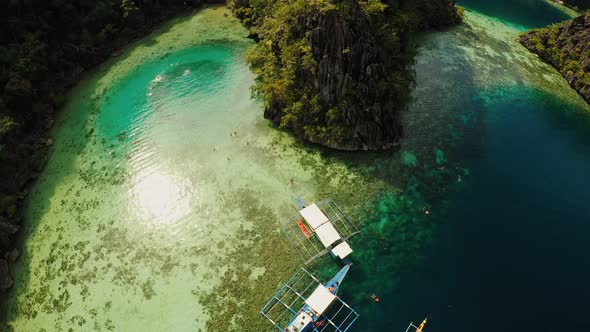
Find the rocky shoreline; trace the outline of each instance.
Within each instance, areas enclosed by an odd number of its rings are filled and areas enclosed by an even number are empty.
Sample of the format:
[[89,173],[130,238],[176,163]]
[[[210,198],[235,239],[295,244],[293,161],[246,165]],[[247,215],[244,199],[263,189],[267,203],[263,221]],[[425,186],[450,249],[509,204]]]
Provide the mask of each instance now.
[[[217,0],[203,1],[196,0],[168,6],[149,18],[149,24],[143,19],[138,18],[123,25],[114,38],[108,39],[98,48],[85,49],[67,42],[56,41],[54,36],[47,37],[47,56],[68,54],[68,59],[63,68],[51,68],[55,72],[48,77],[40,78],[36,81],[11,72],[9,77],[5,82],[0,93],[0,294],[5,293],[11,288],[13,281],[10,272],[10,265],[19,258],[21,244],[19,238],[23,227],[25,203],[31,187],[46,165],[53,142],[50,133],[56,118],[65,101],[65,95],[83,76],[86,71],[99,65],[111,57],[115,57],[131,42],[148,34],[161,24],[180,14],[189,14],[205,2],[215,3],[222,2]],[[18,28],[12,27],[13,21],[6,20],[1,25],[8,30]],[[28,111],[32,113],[12,119],[11,114]],[[13,46],[10,40],[0,39],[0,46]],[[52,89],[46,89],[49,84]]]
[[521,34],[520,41],[522,45],[558,70],[571,86],[590,104],[590,12],[576,18],[546,28],[536,29]]

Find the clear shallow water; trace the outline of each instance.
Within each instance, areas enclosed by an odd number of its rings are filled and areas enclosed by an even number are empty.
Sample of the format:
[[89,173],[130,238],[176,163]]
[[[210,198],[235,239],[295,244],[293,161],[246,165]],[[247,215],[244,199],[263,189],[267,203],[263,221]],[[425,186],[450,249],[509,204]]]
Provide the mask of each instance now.
[[[57,132],[55,147],[49,164],[31,196],[25,249],[7,319],[14,330],[140,330],[266,331],[269,326],[257,313],[266,300],[300,263],[277,228],[276,220],[291,215],[291,190],[303,193],[308,200],[334,197],[352,217],[360,222],[365,235],[353,241],[356,263],[342,295],[362,313],[357,331],[403,330],[408,321],[432,315],[431,329],[439,331],[486,330],[542,330],[563,321],[561,314],[539,316],[545,310],[571,315],[570,328],[584,323],[584,297],[559,296],[561,290],[586,294],[584,270],[571,271],[575,259],[583,261],[587,196],[588,115],[586,106],[554,70],[543,64],[514,41],[520,21],[510,22],[475,13],[468,14],[465,26],[424,37],[417,63],[416,99],[404,118],[407,136],[402,150],[376,154],[334,153],[300,145],[262,120],[260,105],[250,99],[249,87],[254,81],[242,59],[248,43],[245,30],[222,9],[206,10],[191,18],[177,21],[137,44],[118,59],[102,68],[74,91]],[[328,259],[312,270],[327,275],[338,268]],[[383,299],[380,305],[372,303],[367,294],[374,291]],[[555,269],[566,267],[572,276],[565,280]],[[526,327],[519,318],[533,316]]]
[[475,10],[522,27],[527,29],[545,26],[572,18],[567,14],[572,13],[565,8],[560,8],[563,10],[557,10],[555,6],[545,0],[459,0],[458,4],[471,10]]

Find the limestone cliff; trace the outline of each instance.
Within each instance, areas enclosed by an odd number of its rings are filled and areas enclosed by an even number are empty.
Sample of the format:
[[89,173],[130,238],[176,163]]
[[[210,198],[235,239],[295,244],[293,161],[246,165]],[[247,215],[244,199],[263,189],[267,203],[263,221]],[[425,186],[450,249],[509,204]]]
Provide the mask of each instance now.
[[398,145],[403,132],[398,114],[408,100],[413,79],[411,67],[414,56],[412,38],[417,30],[447,26],[461,21],[451,0],[397,1],[319,1],[269,2],[265,8],[244,0],[233,3],[236,14],[252,26],[252,31],[260,41],[247,57],[259,79],[256,89],[265,101],[265,117],[307,141],[342,150],[378,150],[391,148]]
[[578,91],[583,98],[590,103],[590,12],[571,20],[545,28],[532,30],[521,35],[520,42],[532,52],[536,53],[544,60],[556,68],[566,79],[571,86]]

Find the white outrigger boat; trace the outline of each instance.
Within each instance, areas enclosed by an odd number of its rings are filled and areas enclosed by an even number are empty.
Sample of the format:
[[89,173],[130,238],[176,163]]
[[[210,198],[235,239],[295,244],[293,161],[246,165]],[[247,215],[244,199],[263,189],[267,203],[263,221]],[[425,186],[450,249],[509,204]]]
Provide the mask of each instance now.
[[337,294],[340,285],[351,265],[345,265],[331,280],[323,284],[315,277],[303,269],[297,272],[268,302],[261,311],[262,315],[272,323],[279,331],[296,332],[347,332],[359,316],[357,312],[340,299]]
[[342,260],[345,264],[349,263],[348,257],[353,251],[348,243],[348,239],[360,232],[334,201],[328,199],[312,204],[307,204],[301,197],[296,195],[297,213],[281,224],[281,228],[305,264],[307,264],[329,253],[335,258]]

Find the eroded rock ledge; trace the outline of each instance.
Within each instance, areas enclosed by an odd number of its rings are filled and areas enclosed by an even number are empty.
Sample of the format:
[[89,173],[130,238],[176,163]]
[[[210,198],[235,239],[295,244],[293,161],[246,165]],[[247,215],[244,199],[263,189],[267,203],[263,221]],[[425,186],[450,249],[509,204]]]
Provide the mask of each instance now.
[[565,78],[572,87],[577,90],[584,99],[590,103],[590,12],[576,18],[550,27],[532,30],[521,35],[520,40],[521,44],[557,69]]
[[402,134],[400,112],[408,101],[413,80],[412,64],[414,55],[412,37],[417,31],[452,25],[461,22],[453,0],[396,1],[362,0],[333,1],[323,0],[297,0],[289,2],[234,0],[233,7],[235,14],[251,27],[252,34],[260,41],[249,53],[247,58],[259,79],[255,90],[265,102],[264,116],[280,127],[290,131],[303,140],[341,150],[381,150],[391,148],[399,144]]

